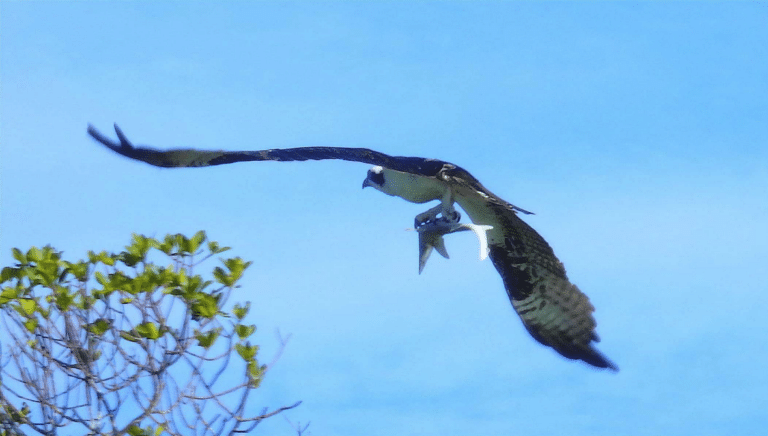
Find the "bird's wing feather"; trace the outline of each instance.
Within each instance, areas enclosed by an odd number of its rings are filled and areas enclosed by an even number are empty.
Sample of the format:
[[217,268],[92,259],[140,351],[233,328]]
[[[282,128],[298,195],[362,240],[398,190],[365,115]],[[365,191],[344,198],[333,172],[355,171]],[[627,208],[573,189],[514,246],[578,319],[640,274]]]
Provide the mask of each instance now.
[[614,364],[594,348],[592,342],[599,340],[595,332],[596,323],[592,315],[594,309],[587,296],[568,280],[564,266],[557,258],[548,243],[531,227],[517,216],[515,207],[496,196],[481,185],[477,180],[464,170],[456,169],[442,173],[442,178],[450,184],[456,196],[456,200],[469,215],[475,224],[494,226],[490,232],[489,256],[500,275],[511,302],[529,333],[539,342],[553,348],[562,355],[571,359],[578,359],[600,368],[618,369]]
[[295,161],[318,160],[343,160],[382,166],[393,170],[433,177],[448,163],[438,160],[415,157],[407,157],[391,156],[377,151],[364,148],[324,147],[308,147],[246,151],[211,151],[192,149],[174,149],[162,151],[150,147],[133,145],[116,124],[115,129],[119,142],[108,138],[92,126],[87,127],[89,135],[100,143],[123,156],[159,167],[171,168],[188,167],[202,167],[252,161]]

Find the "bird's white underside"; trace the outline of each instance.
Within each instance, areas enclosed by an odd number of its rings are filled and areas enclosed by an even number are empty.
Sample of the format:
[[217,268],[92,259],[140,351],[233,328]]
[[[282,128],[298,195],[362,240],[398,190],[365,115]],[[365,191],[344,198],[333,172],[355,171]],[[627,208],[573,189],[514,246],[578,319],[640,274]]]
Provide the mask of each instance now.
[[[384,174],[386,184],[369,183],[368,186],[372,186],[383,193],[402,198],[410,202],[419,204],[439,199],[441,203],[416,216],[415,220],[419,234],[419,272],[421,273],[433,249],[437,250],[443,257],[448,258],[448,254],[444,244],[443,236],[452,233],[463,231],[471,231],[478,239],[480,260],[487,259],[489,251],[489,241],[488,234],[495,228],[491,223],[495,220],[495,216],[488,214],[484,202],[476,202],[464,197],[459,193],[455,193],[446,182],[430,177],[396,171],[374,165],[370,170],[376,174]],[[457,216],[453,203],[458,201],[474,221],[483,224],[461,223],[452,220],[452,216]],[[470,206],[470,211],[465,205]],[[488,198],[484,194],[483,199]]]

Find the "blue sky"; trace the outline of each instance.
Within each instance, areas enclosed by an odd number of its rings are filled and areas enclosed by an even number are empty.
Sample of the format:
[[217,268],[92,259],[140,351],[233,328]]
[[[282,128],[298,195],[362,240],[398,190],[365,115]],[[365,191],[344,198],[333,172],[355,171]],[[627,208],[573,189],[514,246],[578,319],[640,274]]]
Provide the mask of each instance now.
[[[287,414],[292,421],[311,422],[312,434],[355,435],[685,435],[760,434],[768,421],[768,319],[768,26],[766,2],[315,2],[9,2],[0,5],[0,182],[0,262],[11,264],[10,248],[51,244],[77,259],[89,249],[121,250],[133,231],[151,236],[202,230],[253,263],[236,298],[251,301],[265,360],[276,349],[275,330],[293,335],[287,349],[258,392],[258,405],[305,404]],[[537,214],[524,218],[548,240],[576,283],[595,304],[602,351],[622,368],[616,375],[563,359],[529,338],[509,303],[492,263],[477,261],[477,242],[467,233],[447,239],[450,261],[435,256],[418,276],[416,234],[404,231],[425,207],[359,188],[368,167],[345,162],[253,163],[202,169],[162,170],[118,157],[86,137],[88,122],[109,134],[116,121],[134,142],[159,147],[250,149],[321,145],[373,148],[390,154],[434,157],[462,165],[500,197]],[[292,434],[282,417],[259,426],[261,434]]]

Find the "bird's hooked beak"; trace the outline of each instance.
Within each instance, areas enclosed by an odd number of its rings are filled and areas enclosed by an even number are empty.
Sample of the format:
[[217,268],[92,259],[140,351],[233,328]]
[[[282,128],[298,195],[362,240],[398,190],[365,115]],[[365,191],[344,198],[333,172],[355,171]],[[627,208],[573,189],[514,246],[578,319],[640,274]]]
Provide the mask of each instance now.
[[381,191],[380,187],[385,183],[384,175],[383,174],[384,168],[380,166],[375,166],[368,170],[366,178],[363,182],[362,187],[363,189],[369,186],[376,188]]

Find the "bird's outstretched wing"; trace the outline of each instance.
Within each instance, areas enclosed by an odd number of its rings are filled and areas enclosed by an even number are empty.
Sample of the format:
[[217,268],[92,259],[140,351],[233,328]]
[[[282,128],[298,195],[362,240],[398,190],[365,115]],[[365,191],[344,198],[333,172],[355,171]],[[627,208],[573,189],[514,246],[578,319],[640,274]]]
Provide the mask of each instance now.
[[567,278],[564,268],[544,239],[528,225],[511,212],[501,219],[504,224],[504,242],[489,244],[491,260],[501,276],[511,302],[530,334],[538,341],[553,348],[566,358],[582,360],[596,367],[618,370],[617,366],[595,349],[593,342],[598,342],[599,338],[595,332],[596,324],[592,314],[594,309],[587,296]]
[[211,151],[192,149],[174,149],[162,151],[146,146],[134,146],[117,125],[114,126],[119,142],[110,139],[89,124],[88,133],[92,138],[114,151],[126,157],[144,162],[154,166],[168,168],[191,167],[201,167],[253,161],[295,161],[318,160],[343,160],[378,165],[399,171],[432,177],[448,163],[439,160],[414,157],[391,156],[377,151],[364,148],[324,147],[307,147],[250,151]]
[[539,342],[552,348],[567,358],[581,360],[600,368],[618,369],[614,364],[594,348],[593,343],[599,341],[595,331],[596,323],[592,315],[594,309],[587,296],[568,280],[565,270],[549,245],[536,231],[518,217],[516,212],[530,213],[503,200],[486,189],[477,179],[460,167],[443,161],[416,157],[398,157],[363,148],[323,147],[308,147],[251,151],[205,151],[193,149],[177,149],[162,151],[147,147],[133,145],[115,124],[119,142],[111,140],[89,125],[88,132],[95,140],[123,156],[159,167],[200,167],[252,161],[344,160],[381,166],[392,170],[443,180],[451,189],[455,199],[469,215],[474,223],[481,226],[493,226],[488,232],[489,255],[503,282],[511,302],[529,333]]
[[484,188],[478,188],[479,182],[462,168],[443,172],[442,177],[450,184],[458,202],[476,224],[489,225],[493,227],[488,233],[489,255],[503,282],[511,302],[527,330],[537,341],[552,348],[565,357],[584,361],[596,367],[618,370],[617,366],[595,349],[592,342],[598,342],[599,338],[595,332],[596,323],[592,315],[594,308],[585,294],[567,278],[565,269],[543,237],[525,222],[519,218],[514,208]]
[[[276,161],[341,160],[377,165],[397,171],[429,177],[434,177],[444,169],[457,169],[468,175],[469,173],[457,166],[441,160],[417,157],[391,156],[377,151],[364,148],[330,147],[307,147],[245,151],[201,150],[189,148],[181,149],[159,150],[146,146],[134,146],[128,139],[116,123],[114,127],[119,141],[115,141],[107,137],[90,124],[87,131],[92,138],[120,155],[158,167],[169,168],[202,167],[253,161]],[[527,214],[533,213],[498,199],[507,206],[517,211]],[[479,189],[485,190],[479,182],[473,178]]]

